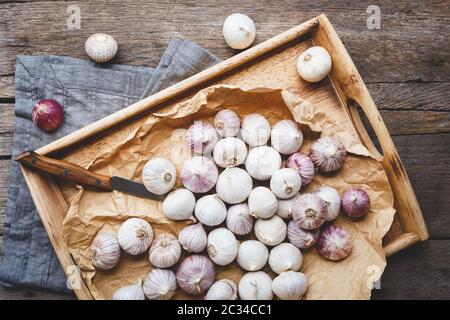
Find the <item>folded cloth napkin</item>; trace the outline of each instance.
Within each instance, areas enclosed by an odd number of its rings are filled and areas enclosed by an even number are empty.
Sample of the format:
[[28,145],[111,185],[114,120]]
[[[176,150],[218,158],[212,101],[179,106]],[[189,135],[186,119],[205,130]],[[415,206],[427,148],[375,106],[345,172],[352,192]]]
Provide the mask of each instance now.
[[[23,150],[36,149],[123,108],[143,98],[192,75],[218,62],[218,58],[192,42],[185,40],[174,39],[170,43],[156,69],[108,64],[100,66],[92,62],[67,57],[49,56],[18,56],[16,63],[16,116],[12,152],[13,158]],[[12,160],[6,215],[3,230],[3,241],[2,260],[0,266],[0,284],[11,287],[22,286],[50,289],[57,291],[69,291],[64,273],[40,220],[18,164]],[[32,124],[31,115],[32,106],[43,97],[58,100],[64,107],[65,119],[63,125],[52,134],[45,134]]]

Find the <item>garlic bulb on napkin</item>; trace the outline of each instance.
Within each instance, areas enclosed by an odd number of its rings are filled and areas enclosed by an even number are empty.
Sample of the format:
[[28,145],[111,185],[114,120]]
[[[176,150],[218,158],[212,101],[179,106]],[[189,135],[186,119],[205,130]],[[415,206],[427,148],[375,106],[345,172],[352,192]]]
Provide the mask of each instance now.
[[255,38],[256,34],[256,29],[253,20],[246,15],[239,13],[234,13],[226,18],[223,25],[223,35],[227,44],[234,49],[244,49],[250,46],[253,42]]

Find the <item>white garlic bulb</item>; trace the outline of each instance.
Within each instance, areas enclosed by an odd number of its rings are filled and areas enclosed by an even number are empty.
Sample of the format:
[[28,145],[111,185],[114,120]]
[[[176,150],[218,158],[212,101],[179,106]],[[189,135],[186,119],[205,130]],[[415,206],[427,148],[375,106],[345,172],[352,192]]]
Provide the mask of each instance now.
[[253,228],[254,218],[250,213],[249,206],[245,203],[234,205],[228,208],[226,221],[226,225],[228,229],[237,235],[245,235],[251,232],[252,228]]
[[331,187],[324,186],[317,189],[314,193],[324,200],[327,206],[327,213],[325,217],[325,221],[330,221],[335,220],[338,216],[340,212],[341,206],[341,198],[337,190]]
[[167,268],[172,266],[176,264],[180,258],[181,254],[181,247],[177,239],[174,235],[167,233],[162,233],[155,238],[150,248],[149,253],[149,259],[151,264],[156,267],[161,268]]
[[226,218],[227,212],[226,206],[216,193],[215,195],[208,195],[204,196],[198,200],[195,209],[195,215],[198,220],[205,225],[210,226],[214,226],[218,225],[223,222]]
[[117,238],[113,235],[110,234],[100,233],[94,239],[90,247],[91,260],[94,266],[99,269],[106,270],[112,269],[115,265],[116,266],[120,258],[120,249]]
[[266,265],[269,256],[269,252],[266,246],[262,242],[255,240],[246,240],[239,245],[237,258],[237,262],[239,266],[245,270],[250,271],[256,271],[262,269]]
[[345,161],[347,155],[346,150],[343,144],[336,139],[331,137],[323,137],[314,142],[311,146],[310,153],[310,157],[314,164],[318,167],[320,171],[325,172],[330,172],[335,171],[341,168]]
[[236,167],[231,167],[224,170],[219,176],[216,185],[216,191],[218,196],[224,201],[230,204],[236,204],[245,201],[251,193],[253,186],[253,181],[249,174],[244,170],[240,168]]
[[197,223],[186,227],[181,230],[178,236],[178,240],[181,245],[185,250],[189,252],[193,252],[197,253],[202,251],[206,248],[207,244],[207,235],[205,229],[201,223]]
[[246,169],[249,174],[254,178],[258,180],[269,180],[275,171],[281,168],[282,160],[280,155],[274,148],[267,146],[262,146],[253,148],[249,152],[245,164]]
[[209,191],[213,188],[216,183],[218,176],[218,172],[217,167],[212,160],[202,156],[195,156],[185,162],[182,168],[181,173],[181,180],[185,188],[195,193],[204,193]]
[[255,38],[256,34],[256,29],[253,20],[244,14],[238,13],[234,13],[227,17],[224,22],[223,27],[223,35],[227,44],[234,49],[244,49],[250,46],[253,42]]
[[278,201],[276,197],[272,191],[266,187],[260,186],[253,189],[250,194],[248,200],[248,205],[250,210],[250,214],[254,216],[254,217],[266,219],[273,216],[277,210],[278,206]]
[[216,264],[224,266],[232,262],[236,258],[238,250],[238,243],[235,236],[232,232],[225,228],[220,228],[213,230],[209,233],[208,238],[207,251],[210,258]]
[[149,272],[149,273],[143,284],[143,290],[146,297],[150,300],[168,300],[172,298],[177,288],[177,285],[175,273],[173,271],[156,268]]
[[219,167],[226,168],[232,166],[237,166],[243,163],[247,156],[247,147],[243,141],[234,137],[228,137],[218,141],[214,147],[213,156],[215,162]]
[[278,208],[276,214],[282,218],[285,219],[291,219],[292,217],[293,206],[295,201],[300,195],[298,192],[294,197],[287,199],[279,199],[278,202]]
[[174,165],[169,160],[162,158],[155,158],[148,161],[143,168],[142,175],[143,183],[148,190],[153,193],[160,195],[164,194],[168,192],[174,187],[176,180],[176,170]]
[[195,121],[188,129],[186,135],[186,140],[192,151],[197,154],[202,155],[209,155],[218,140],[218,136],[216,131],[214,127],[208,122],[202,121]]
[[279,216],[275,215],[268,219],[257,219],[254,228],[255,234],[258,240],[265,244],[269,246],[274,246],[282,242],[286,238],[287,230],[287,226],[285,222]]
[[213,284],[209,289],[205,297],[205,300],[237,300],[238,296],[237,295],[237,290],[238,292],[237,286],[232,280],[226,279],[220,279]]
[[166,217],[172,220],[186,220],[190,219],[195,221],[193,214],[196,202],[194,194],[189,190],[182,188],[175,190],[168,194],[162,203],[162,211]]
[[283,168],[274,172],[271,178],[270,183],[270,188],[274,194],[278,197],[282,199],[287,199],[292,197],[296,195],[299,191],[301,187],[301,178],[299,174],[293,169],[289,168]]
[[214,125],[218,133],[223,137],[232,137],[237,135],[239,131],[240,127],[240,119],[238,115],[233,111],[229,109],[223,109],[216,114],[214,121]]
[[299,272],[291,271],[287,271],[282,273],[273,280],[272,285],[272,289],[275,294],[279,299],[284,300],[300,300],[306,291],[308,286],[308,282],[306,277],[303,273]]
[[271,131],[271,143],[272,147],[282,154],[288,155],[297,152],[300,148],[303,142],[303,133],[295,122],[291,120],[282,120],[275,124]]
[[331,69],[332,65],[332,61],[330,56],[327,50],[322,47],[318,46],[314,46],[306,50],[298,57],[297,62],[297,70],[300,76],[305,80],[309,82],[318,82],[324,79],[329,73]]
[[147,250],[150,246],[152,242],[154,233],[152,228],[150,224],[146,221],[142,219],[138,218],[130,218],[123,223],[119,228],[117,236],[120,247],[126,252],[132,255],[137,255],[142,253]]
[[204,256],[200,255],[191,255],[184,259],[178,268],[176,274],[177,281],[179,286],[185,291],[191,294],[201,294],[207,291],[211,286],[214,282],[216,274],[215,270],[214,265],[211,260]]
[[86,40],[85,45],[85,50],[88,56],[97,63],[101,63],[106,62],[112,59],[116,54],[118,50],[118,44],[116,40],[111,36],[107,34],[101,33],[97,33],[92,35]]
[[241,134],[243,139],[249,146],[253,147],[265,145],[269,139],[271,130],[270,124],[266,118],[260,114],[254,113],[245,116],[242,122],[241,127]]
[[238,289],[239,295],[242,300],[273,300],[272,284],[272,280],[269,275],[262,271],[258,271],[256,272],[248,272],[242,276],[238,285]]
[[142,282],[140,279],[136,284],[128,285],[122,287],[116,290],[113,294],[113,300],[145,300],[145,296],[142,287]]
[[299,271],[301,267],[303,260],[302,255],[300,251],[297,247],[290,243],[282,243],[271,249],[268,262],[271,269],[275,273],[279,274],[285,271]]

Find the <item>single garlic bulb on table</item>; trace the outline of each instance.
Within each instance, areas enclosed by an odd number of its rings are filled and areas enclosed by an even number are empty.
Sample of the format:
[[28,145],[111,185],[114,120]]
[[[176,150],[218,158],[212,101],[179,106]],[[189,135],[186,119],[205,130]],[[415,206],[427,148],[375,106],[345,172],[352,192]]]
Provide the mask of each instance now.
[[213,156],[215,163],[222,168],[226,168],[232,166],[237,166],[243,163],[247,156],[247,147],[243,141],[234,137],[228,137],[218,141],[214,147]]
[[275,124],[271,131],[271,143],[272,147],[282,154],[289,155],[298,151],[303,143],[303,134],[296,123],[291,120],[281,120]]
[[255,240],[246,240],[239,245],[237,258],[237,262],[239,266],[245,270],[250,271],[256,271],[262,269],[266,264],[269,256],[269,252],[266,246],[262,242]]
[[178,236],[178,240],[181,245],[185,251],[198,253],[202,251],[206,248],[207,244],[207,235],[205,229],[201,223],[197,223],[186,227],[181,230]]
[[172,298],[175,293],[177,287],[177,283],[174,271],[155,268],[151,271],[149,273],[143,284],[143,290],[146,297],[150,300],[168,300]]
[[119,244],[122,249],[128,253],[132,255],[137,255],[142,253],[147,250],[150,246],[152,242],[153,238],[153,230],[150,224],[144,220],[139,218],[130,218],[123,223],[119,228],[117,236]]
[[213,263],[209,259],[204,256],[200,255],[192,255],[185,258],[178,268],[176,274],[177,281],[179,286],[185,291],[191,294],[197,295],[202,294],[208,290],[214,282],[216,274],[215,269]]
[[271,127],[270,129],[270,124],[266,118],[260,114],[256,113],[252,113],[245,116],[242,122],[241,127],[241,134],[244,141],[251,147],[261,146],[266,144],[270,137]]
[[186,220],[190,219],[195,221],[193,214],[196,202],[194,194],[189,190],[182,188],[175,190],[168,194],[162,203],[162,211],[166,217],[172,220]]
[[273,216],[277,210],[278,206],[278,201],[276,197],[272,191],[266,187],[260,186],[253,189],[250,194],[248,199],[248,203],[250,214],[255,217],[260,218],[267,219]]
[[93,264],[96,268],[104,270],[108,270],[114,268],[117,264],[120,258],[120,247],[117,239],[114,235],[102,233],[99,233],[94,239],[90,247],[91,260]]
[[225,228],[218,228],[210,232],[208,236],[207,252],[211,260],[218,265],[224,266],[232,262],[236,258],[238,250],[238,243],[235,236],[232,232]]
[[298,57],[297,62],[297,70],[300,76],[305,80],[309,82],[318,82],[324,79],[329,73],[331,69],[332,65],[331,58],[327,50],[322,47],[318,46],[314,46],[306,50]]
[[223,137],[232,137],[237,135],[240,129],[240,119],[238,115],[233,111],[229,109],[223,109],[217,113],[214,119],[214,125],[218,133]]
[[220,279],[213,284],[209,289],[205,297],[205,300],[238,300],[237,291],[238,291],[237,286],[232,280],[226,279]]
[[297,247],[290,243],[282,243],[271,249],[269,256],[269,265],[273,272],[280,274],[285,271],[289,271],[290,270],[295,271],[299,271],[303,261],[302,255],[300,251]]
[[293,205],[296,200],[300,195],[298,192],[295,196],[288,199],[279,199],[278,202],[278,208],[276,212],[277,215],[284,219],[292,219]]
[[245,235],[251,232],[252,228],[253,228],[254,218],[250,213],[249,206],[245,203],[234,205],[228,208],[226,221],[226,225],[228,229],[232,232],[237,235]]
[[236,204],[245,201],[251,193],[253,186],[253,181],[249,174],[244,170],[240,168],[236,167],[231,167],[224,170],[219,176],[216,185],[216,190],[217,194],[221,199],[227,203],[232,204]]
[[246,15],[239,13],[234,13],[226,18],[223,25],[223,35],[227,44],[234,49],[244,49],[250,46],[253,42],[255,38],[256,34],[256,29],[253,20]]
[[169,160],[162,158],[155,158],[148,161],[143,168],[142,173],[143,184],[149,191],[158,195],[164,194],[168,192],[174,187],[176,180],[176,170],[174,165]]
[[140,279],[137,283],[125,286],[122,287],[116,290],[113,295],[113,300],[145,300],[145,295],[143,291],[142,285],[142,281]]
[[118,50],[118,45],[115,39],[111,36],[107,34],[101,33],[97,33],[90,36],[87,40],[85,44],[85,50],[88,56],[97,63],[101,63],[106,62],[112,59],[116,54]]
[[216,226],[222,223],[226,219],[227,211],[226,206],[216,193],[213,195],[208,195],[204,196],[198,200],[195,209],[195,215],[198,220],[205,225],[210,226]]
[[300,300],[306,291],[308,286],[308,282],[306,277],[303,273],[299,272],[291,271],[283,272],[273,280],[272,285],[272,289],[275,294],[279,299],[284,300]]
[[279,216],[275,215],[268,219],[257,219],[255,223],[254,229],[257,239],[263,243],[269,246],[274,246],[282,242],[286,238],[287,228],[286,223]]
[[181,247],[177,239],[174,235],[167,233],[162,233],[155,238],[150,248],[149,255],[149,259],[151,264],[156,267],[161,268],[167,268],[172,266],[176,264],[180,258],[181,254]]
[[216,183],[218,176],[218,171],[217,167],[212,160],[202,156],[195,156],[188,160],[184,163],[181,172],[181,180],[185,188],[195,193],[205,193],[209,191],[213,188]]
[[250,150],[245,163],[245,167],[247,171],[251,176],[257,180],[265,181],[270,179],[274,172],[281,168],[282,160],[280,155],[278,151],[271,147],[267,146],[259,146],[261,147],[256,147]]
[[271,178],[270,183],[270,188],[275,195],[279,198],[283,199],[287,199],[292,197],[296,195],[299,191],[301,187],[301,178],[299,174],[293,169],[289,168],[283,168],[274,172]]
[[272,280],[269,275],[262,271],[258,271],[256,272],[248,272],[242,276],[238,285],[238,289],[239,295],[242,300],[272,300],[273,296],[272,287]]

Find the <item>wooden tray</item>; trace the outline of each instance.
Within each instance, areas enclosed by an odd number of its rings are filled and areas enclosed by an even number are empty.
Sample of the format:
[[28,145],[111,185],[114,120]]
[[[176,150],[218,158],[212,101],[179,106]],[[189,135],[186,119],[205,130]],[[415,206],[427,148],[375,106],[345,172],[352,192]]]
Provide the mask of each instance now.
[[[66,158],[81,165],[86,164],[86,158],[92,157],[96,150],[106,148],[125,131],[140,122],[148,110],[169,107],[195,94],[199,89],[218,83],[267,87],[284,87],[316,104],[332,103],[344,109],[364,145],[381,161],[385,169],[393,191],[397,213],[392,228],[384,239],[384,249],[388,256],[418,241],[428,239],[428,234],[417,199],[389,133],[365,85],[345,48],[326,16],[321,15],[302,24],[170,87],[37,150],[41,154],[52,154],[53,157]],[[74,291],[79,299],[92,299],[92,296],[76,271],[75,264],[68,251],[62,236],[62,226],[64,217],[68,209],[68,202],[71,196],[65,184],[50,177],[22,167],[23,173],[40,216],[61,263],[69,279],[75,284]],[[328,50],[332,58],[333,65],[329,78],[317,84],[309,84],[299,79],[294,69],[296,57],[304,50],[313,45],[320,45]],[[381,155],[370,138],[359,116],[358,109],[363,111],[378,138],[382,151]],[[87,146],[91,146],[89,155],[85,151]]]

